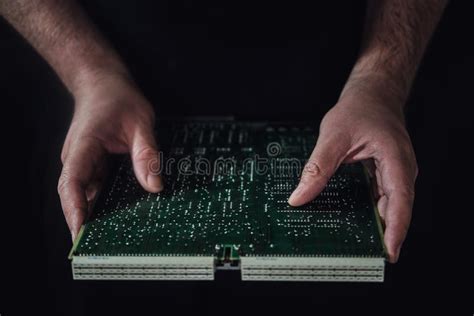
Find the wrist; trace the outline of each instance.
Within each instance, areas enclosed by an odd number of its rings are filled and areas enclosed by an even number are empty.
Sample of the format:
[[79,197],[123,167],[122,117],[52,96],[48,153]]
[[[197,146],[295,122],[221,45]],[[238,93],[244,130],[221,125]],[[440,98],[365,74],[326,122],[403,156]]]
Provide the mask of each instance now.
[[379,112],[384,112],[396,118],[404,124],[405,120],[404,115],[404,105],[406,101],[406,97],[396,86],[392,86],[389,81],[390,79],[380,75],[374,74],[355,76],[352,73],[351,76],[344,87],[340,95],[338,102],[341,106],[360,107],[360,110],[366,112],[374,111]]
[[408,97],[416,68],[414,65],[405,65],[387,55],[383,50],[375,48],[360,55],[351,73],[341,94],[341,98],[347,95],[355,95],[359,94],[370,95],[383,101],[395,107],[403,107]]
[[98,87],[102,82],[107,81],[113,78],[116,80],[133,81],[127,69],[123,65],[105,64],[101,64],[103,65],[83,66],[74,71],[73,77],[69,81],[68,88],[74,97],[78,97],[85,91],[89,91]]
[[348,99],[358,99],[364,102],[368,102],[371,104],[379,104],[391,109],[397,113],[403,113],[403,110],[408,94],[406,90],[395,82],[391,77],[385,74],[377,72],[371,72],[363,73],[353,71],[346,83],[340,95],[339,100],[340,101]]

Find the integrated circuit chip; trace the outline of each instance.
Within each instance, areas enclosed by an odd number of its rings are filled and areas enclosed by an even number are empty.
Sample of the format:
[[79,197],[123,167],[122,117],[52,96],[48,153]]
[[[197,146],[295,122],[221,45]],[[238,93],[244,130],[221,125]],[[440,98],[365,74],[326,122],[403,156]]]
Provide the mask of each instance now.
[[166,183],[165,190],[157,194],[147,193],[136,181],[129,157],[123,157],[111,173],[95,205],[93,214],[82,228],[71,251],[74,279],[121,279],[212,280],[216,269],[240,269],[243,280],[324,281],[383,281],[385,254],[380,223],[371,193],[368,178],[361,164],[342,165],[330,180],[323,192],[312,202],[300,207],[289,207],[287,200],[297,184],[301,171],[315,144],[317,130],[314,124],[191,120],[191,121],[161,121],[157,132],[163,154],[160,165],[150,165],[151,170],[162,173]]

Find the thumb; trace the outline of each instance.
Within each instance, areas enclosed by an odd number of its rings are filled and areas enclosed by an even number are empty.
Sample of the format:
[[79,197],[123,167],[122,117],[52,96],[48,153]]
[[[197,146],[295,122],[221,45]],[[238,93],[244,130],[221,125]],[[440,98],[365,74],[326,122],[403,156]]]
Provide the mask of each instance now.
[[163,188],[163,182],[161,176],[159,175],[160,167],[160,159],[152,128],[138,127],[133,133],[129,142],[131,157],[135,174],[139,182],[145,190],[155,193],[160,192]]
[[348,151],[349,143],[344,136],[338,135],[334,133],[331,136],[321,132],[316,145],[308,161],[303,169],[299,183],[297,187],[291,195],[288,201],[291,206],[301,206],[311,201],[318,196],[325,187],[327,183],[344,159]]

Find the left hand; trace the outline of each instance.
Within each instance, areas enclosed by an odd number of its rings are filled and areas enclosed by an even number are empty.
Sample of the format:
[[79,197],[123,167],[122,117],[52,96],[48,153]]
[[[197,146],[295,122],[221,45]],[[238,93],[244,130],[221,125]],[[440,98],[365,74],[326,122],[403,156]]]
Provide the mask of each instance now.
[[316,146],[303,170],[299,184],[289,199],[289,204],[293,206],[299,206],[309,202],[318,196],[341,163],[350,163],[358,161],[373,160],[375,167],[375,175],[377,182],[378,200],[377,205],[382,219],[385,223],[384,241],[387,249],[390,262],[395,263],[398,259],[401,247],[409,228],[414,198],[414,186],[418,171],[414,151],[404,123],[402,105],[368,93],[353,95],[344,95],[332,109],[326,114],[321,123],[319,135]]

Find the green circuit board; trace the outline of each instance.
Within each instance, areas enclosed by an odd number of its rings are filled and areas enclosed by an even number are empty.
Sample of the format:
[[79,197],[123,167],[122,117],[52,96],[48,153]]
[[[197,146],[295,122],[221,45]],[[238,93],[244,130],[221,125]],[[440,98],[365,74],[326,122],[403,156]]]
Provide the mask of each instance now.
[[92,215],[85,225],[73,250],[73,256],[217,256],[224,245],[233,245],[231,256],[278,256],[383,257],[384,253],[380,226],[364,169],[361,164],[343,165],[331,179],[325,189],[312,203],[299,207],[292,207],[286,202],[297,184],[302,168],[314,147],[317,136],[317,124],[219,121],[184,121],[180,122],[161,122],[156,132],[163,153],[160,171],[165,180],[165,190],[156,194],[149,193],[141,188],[135,177],[128,157],[123,157],[111,174],[100,195]]

